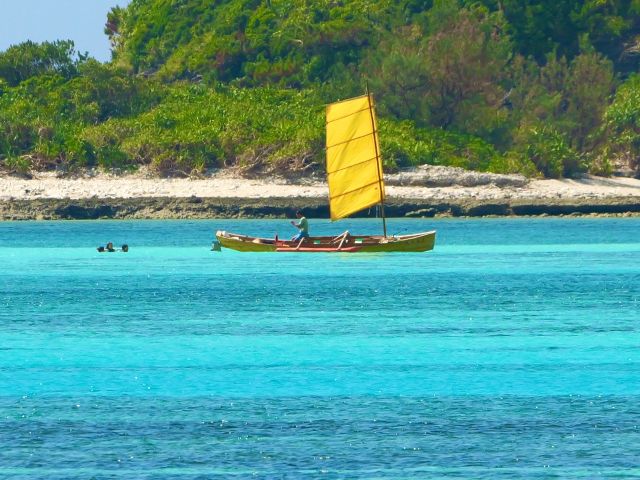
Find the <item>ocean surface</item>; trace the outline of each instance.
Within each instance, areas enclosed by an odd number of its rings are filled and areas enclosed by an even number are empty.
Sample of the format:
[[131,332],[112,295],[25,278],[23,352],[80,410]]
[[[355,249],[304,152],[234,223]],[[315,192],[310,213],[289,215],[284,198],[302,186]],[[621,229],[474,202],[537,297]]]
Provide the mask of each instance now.
[[[391,234],[438,229],[435,251],[415,254],[300,254],[213,252],[210,247],[215,229],[282,237],[296,233],[286,220],[0,222],[0,479],[168,479],[255,478],[397,479],[414,478],[640,478],[640,218],[542,218],[538,219],[389,219]],[[310,221],[314,234],[379,233],[380,225],[371,219],[340,222]],[[109,241],[130,246],[130,252],[98,253],[96,247]]]

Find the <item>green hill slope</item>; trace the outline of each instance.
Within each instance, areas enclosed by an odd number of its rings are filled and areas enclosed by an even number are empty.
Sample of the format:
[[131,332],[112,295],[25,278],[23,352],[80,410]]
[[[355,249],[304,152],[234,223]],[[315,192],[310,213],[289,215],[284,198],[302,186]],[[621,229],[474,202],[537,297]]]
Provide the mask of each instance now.
[[164,79],[188,79],[197,76],[210,80],[239,81],[244,85],[276,84],[296,87],[329,80],[343,69],[358,65],[365,49],[376,42],[382,31],[388,30],[395,18],[398,8],[393,0],[354,0],[349,2],[298,0],[221,0],[214,2],[203,0],[170,1],[166,0],[134,0],[126,10],[115,9],[110,16],[110,32],[115,43],[117,60],[136,72],[155,72]]
[[640,152],[640,124],[634,103],[640,84],[632,73],[639,68],[640,3],[629,0],[398,0],[134,0],[125,8],[114,8],[107,17],[105,31],[113,44],[113,61],[105,65],[77,55],[71,42],[25,43],[0,52],[0,165],[11,172],[50,167],[69,171],[80,167],[129,168],[147,164],[162,174],[196,174],[212,167],[237,166],[248,170],[294,171],[323,169],[323,106],[331,101],[362,93],[368,83],[377,99],[384,161],[389,169],[423,163],[454,165],[474,169],[557,177],[589,170],[605,174],[622,163],[637,169]]

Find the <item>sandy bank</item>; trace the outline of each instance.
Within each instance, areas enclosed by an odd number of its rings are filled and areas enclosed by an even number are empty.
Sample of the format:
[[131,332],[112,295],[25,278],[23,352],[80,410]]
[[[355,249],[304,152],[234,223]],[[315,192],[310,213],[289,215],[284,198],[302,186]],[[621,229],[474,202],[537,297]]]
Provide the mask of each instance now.
[[[298,198],[326,198],[329,192],[325,183],[309,182],[301,184],[293,184],[277,179],[269,181],[238,178],[213,177],[205,179],[152,179],[129,176],[120,177],[104,175],[93,177],[69,178],[57,178],[52,174],[41,174],[32,180],[13,177],[0,177],[0,200],[63,199],[85,199],[95,197],[103,199],[116,198],[137,198],[154,197],[183,198],[188,197],[249,198],[293,197]],[[586,199],[628,196],[636,196],[640,199],[640,180],[628,178],[607,178],[588,176],[580,179],[534,180],[521,187],[488,185],[476,186],[464,186],[456,185],[436,187],[387,185],[387,195],[391,198],[418,198],[428,200],[454,200],[460,198],[475,198],[480,200],[523,199]]]
[[[142,174],[117,176],[108,174],[86,175],[75,178],[59,178],[53,173],[38,173],[31,179],[8,176],[0,176],[0,219],[43,218],[205,218],[209,216],[284,216],[292,206],[311,206],[320,217],[325,215],[328,190],[324,181],[314,180],[293,182],[277,178],[266,180],[245,179],[227,172],[220,172],[203,179],[171,179],[149,178]],[[387,195],[391,211],[398,215],[416,214],[421,209],[423,216],[442,215],[488,215],[587,213],[619,213],[640,211],[640,180],[629,178],[608,178],[585,176],[579,179],[545,180],[528,181],[520,176],[489,175],[442,167],[424,167],[408,172],[387,176]],[[536,212],[519,213],[517,206],[536,205]]]

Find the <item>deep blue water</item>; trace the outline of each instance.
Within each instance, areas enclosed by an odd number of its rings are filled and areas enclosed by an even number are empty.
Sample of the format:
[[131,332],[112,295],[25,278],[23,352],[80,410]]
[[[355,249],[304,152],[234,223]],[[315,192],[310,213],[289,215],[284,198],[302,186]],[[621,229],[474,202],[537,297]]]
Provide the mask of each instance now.
[[[209,251],[215,229],[282,237],[295,233],[287,221],[125,221],[0,223],[0,479],[28,479],[393,478],[640,478],[640,218],[543,218],[463,220],[389,220],[391,234],[438,229],[435,251],[416,254],[260,254]],[[312,233],[380,233],[377,222],[362,220],[339,222],[311,221]],[[109,242],[130,244],[130,253],[96,253],[95,246]]]

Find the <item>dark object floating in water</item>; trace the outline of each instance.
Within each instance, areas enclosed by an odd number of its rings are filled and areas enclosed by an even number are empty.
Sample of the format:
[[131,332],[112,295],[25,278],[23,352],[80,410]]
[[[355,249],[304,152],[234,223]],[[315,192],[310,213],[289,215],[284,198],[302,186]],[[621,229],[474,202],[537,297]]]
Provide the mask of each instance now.
[[[106,252],[113,252],[117,251],[114,247],[112,242],[108,242],[105,246],[101,246],[97,247],[97,251],[101,253]],[[120,250],[120,251],[124,252],[128,252],[129,248],[128,244],[123,244]]]

